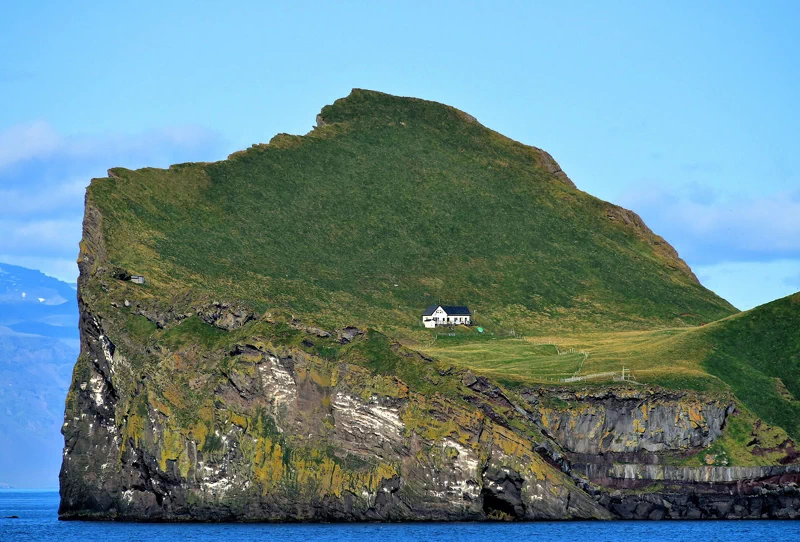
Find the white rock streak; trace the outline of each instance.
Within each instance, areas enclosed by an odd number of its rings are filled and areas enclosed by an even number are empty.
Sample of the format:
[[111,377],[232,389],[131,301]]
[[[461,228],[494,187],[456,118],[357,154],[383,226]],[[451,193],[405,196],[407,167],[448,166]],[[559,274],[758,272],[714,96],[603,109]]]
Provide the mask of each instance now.
[[474,451],[451,439],[445,438],[442,442],[443,448],[451,448],[455,450],[457,454],[454,459],[453,470],[453,474],[457,480],[448,484],[448,494],[450,498],[449,503],[456,505],[463,505],[465,495],[471,500],[476,500],[480,495],[480,489],[476,481],[480,478],[479,467],[479,461]]
[[333,397],[332,406],[335,412],[336,424],[349,432],[356,434],[373,434],[385,439],[394,440],[400,440],[404,425],[399,416],[398,410],[378,404],[377,400],[371,400],[368,404],[349,395],[339,392]]
[[295,381],[291,374],[281,364],[279,359],[273,355],[268,357],[269,364],[261,364],[258,369],[264,389],[268,396],[273,398],[274,415],[278,413],[278,407],[285,405],[288,406],[296,400],[297,393]]
[[89,386],[91,390],[92,398],[97,407],[102,407],[104,404],[103,392],[104,388],[104,381],[102,377],[98,373],[91,376],[89,382]]

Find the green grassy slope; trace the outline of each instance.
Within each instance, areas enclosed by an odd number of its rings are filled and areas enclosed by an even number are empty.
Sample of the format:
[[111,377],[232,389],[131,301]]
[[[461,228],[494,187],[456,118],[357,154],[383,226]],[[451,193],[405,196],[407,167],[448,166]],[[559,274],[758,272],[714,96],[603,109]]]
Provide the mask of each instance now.
[[702,362],[702,367],[728,384],[739,398],[758,416],[771,424],[781,426],[795,439],[800,439],[800,293],[772,302],[724,320],[709,328],[706,335],[711,346],[710,352]]
[[704,327],[685,327],[680,328],[628,331],[559,332],[555,334],[517,339],[475,340],[474,336],[455,341],[439,340],[427,343],[407,341],[410,346],[428,355],[465,367],[512,385],[524,385],[551,384],[559,379],[573,376],[590,377],[586,380],[565,384],[579,387],[589,385],[615,385],[612,373],[619,374],[624,366],[637,382],[677,389],[711,392],[728,390],[727,384],[702,368],[702,361],[712,349]]
[[528,330],[678,326],[711,321],[735,313],[735,308],[699,284],[685,264],[663,240],[648,230],[636,215],[584,193],[549,172],[558,168],[544,152],[500,136],[454,108],[431,102],[354,89],[353,94],[322,109],[323,125],[305,136],[281,135],[217,163],[179,165],[166,170],[112,170],[111,177],[92,181],[87,201],[101,212],[108,259],[131,272],[146,275],[155,296],[180,291],[242,301],[258,311],[280,309],[324,326],[371,325],[387,330],[417,326],[421,309],[431,302],[468,303],[484,324]]
[[580,368],[584,358],[583,354],[576,352],[566,352],[560,355],[554,345],[539,346],[520,339],[504,339],[493,341],[469,342],[461,344],[445,345],[446,341],[438,341],[432,348],[421,348],[426,354],[455,365],[477,370],[500,381],[518,380],[525,381],[550,381],[572,376]]

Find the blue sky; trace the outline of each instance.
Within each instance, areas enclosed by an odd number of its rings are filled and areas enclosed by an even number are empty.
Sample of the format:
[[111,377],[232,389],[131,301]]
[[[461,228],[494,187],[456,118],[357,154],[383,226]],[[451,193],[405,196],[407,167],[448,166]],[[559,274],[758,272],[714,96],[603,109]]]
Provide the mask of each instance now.
[[181,161],[219,159],[280,132],[306,133],[321,107],[359,87],[441,101],[471,113],[484,124],[518,140],[547,149],[582,190],[635,210],[679,251],[706,285],[744,309],[800,290],[800,107],[800,5],[796,2],[436,2],[238,2],[228,10],[213,2],[70,3],[3,3],[0,11],[0,261],[38,268],[61,279],[74,280],[84,185],[113,166],[162,166]]

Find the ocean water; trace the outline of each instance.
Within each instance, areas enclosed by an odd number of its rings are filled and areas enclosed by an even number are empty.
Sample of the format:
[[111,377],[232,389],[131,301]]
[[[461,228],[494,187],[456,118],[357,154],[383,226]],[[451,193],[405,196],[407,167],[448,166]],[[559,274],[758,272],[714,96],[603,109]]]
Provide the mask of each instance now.
[[[488,523],[382,524],[173,524],[94,522],[59,522],[57,518],[58,492],[0,490],[0,541],[48,541],[79,540],[97,542],[155,542],[223,540],[227,542],[242,541],[276,542],[293,541],[369,542],[422,541],[442,542],[461,541],[478,542],[482,541],[505,542],[520,540],[615,542],[660,540],[696,542],[773,540],[780,541],[800,541],[800,521],[728,521],[590,522]],[[6,518],[15,514],[19,519]]]

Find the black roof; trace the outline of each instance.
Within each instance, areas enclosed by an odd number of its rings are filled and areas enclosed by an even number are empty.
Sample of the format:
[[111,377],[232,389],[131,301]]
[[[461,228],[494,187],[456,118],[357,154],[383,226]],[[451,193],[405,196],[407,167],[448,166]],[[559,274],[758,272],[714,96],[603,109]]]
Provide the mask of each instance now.
[[431,305],[427,307],[423,313],[423,316],[430,316],[435,312],[437,308],[441,306],[444,311],[450,316],[471,316],[471,313],[467,306],[451,306]]
[[446,313],[451,316],[470,316],[471,313],[467,306],[442,306]]

